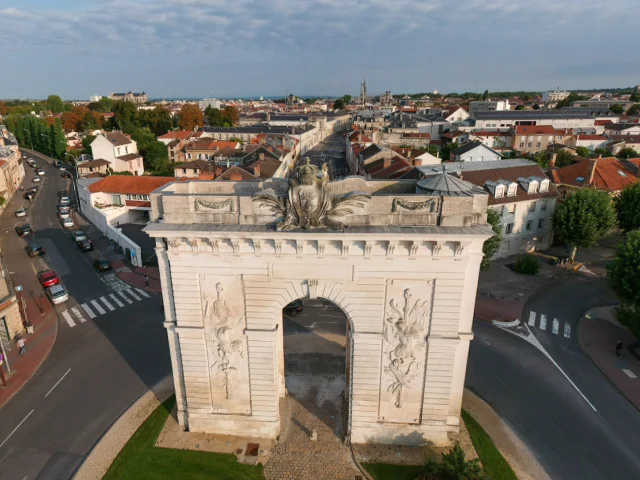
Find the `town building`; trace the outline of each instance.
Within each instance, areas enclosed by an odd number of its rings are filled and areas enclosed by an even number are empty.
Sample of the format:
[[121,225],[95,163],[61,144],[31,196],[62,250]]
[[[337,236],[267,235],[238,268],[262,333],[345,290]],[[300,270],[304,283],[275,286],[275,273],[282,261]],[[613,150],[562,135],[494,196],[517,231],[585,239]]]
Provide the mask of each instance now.
[[130,91],[126,93],[111,93],[109,97],[111,100],[118,101],[129,101],[138,104],[143,104],[148,102],[148,95],[144,92],[138,93],[134,93]]
[[508,100],[485,100],[481,101],[473,101],[469,102],[469,114],[472,118],[476,118],[476,114],[480,112],[506,111],[510,111],[510,105]]
[[572,190],[583,188],[595,188],[609,193],[613,196],[617,195],[626,187],[639,181],[635,172],[621,161],[614,157],[602,158],[581,159],[570,165],[560,168],[552,167],[549,174],[563,196]]
[[130,172],[134,175],[142,175],[144,172],[143,157],[138,154],[137,142],[128,135],[120,132],[105,132],[97,135],[90,145],[92,152],[92,156],[95,160],[102,159],[109,162],[109,167],[115,172]]
[[501,160],[502,156],[496,151],[479,141],[471,141],[450,152],[450,160],[460,162],[477,162]]
[[17,191],[25,176],[24,164],[18,147],[18,143],[14,136],[2,125],[0,125],[0,196],[5,200],[0,206],[0,210],[3,210],[5,206]]
[[10,351],[15,344],[14,340],[17,334],[23,334],[25,330],[25,324],[29,319],[27,315],[22,297],[26,292],[18,294],[11,279],[11,273],[6,269],[1,253],[0,256],[0,339],[6,351]]
[[549,125],[555,128],[594,128],[595,120],[588,112],[566,112],[562,110],[517,110],[513,111],[497,111],[477,112],[475,115],[475,129],[485,130],[494,129],[507,129],[519,125]]
[[107,160],[101,159],[97,159],[99,160],[94,160],[78,163],[77,166],[78,177],[82,178],[106,176],[108,173],[108,168],[111,164]]
[[511,129],[513,137],[513,149],[521,153],[534,153],[546,150],[548,146],[555,142],[556,133],[556,129],[549,125],[517,125]]
[[624,111],[625,111],[634,104],[632,101],[624,100],[617,100],[611,99],[605,100],[596,100],[585,100],[575,101],[571,104],[575,107],[585,108],[610,108],[614,105],[618,105],[622,106]]
[[555,91],[548,91],[543,93],[542,98],[542,102],[546,104],[553,103],[557,103],[562,101],[569,97],[571,92],[565,91],[559,91],[553,90]]

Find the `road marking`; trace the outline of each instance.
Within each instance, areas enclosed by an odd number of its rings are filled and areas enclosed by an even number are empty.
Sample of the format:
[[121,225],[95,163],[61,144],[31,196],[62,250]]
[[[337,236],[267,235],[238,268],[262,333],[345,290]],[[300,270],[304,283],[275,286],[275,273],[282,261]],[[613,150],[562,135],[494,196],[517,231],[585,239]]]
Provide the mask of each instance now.
[[102,297],[100,297],[100,299],[104,305],[108,306],[107,307],[110,311],[114,311],[115,309],[116,308],[112,306],[104,296]]
[[0,445],[0,449],[9,439],[19,428],[29,417],[34,411],[34,409],[32,409],[27,415],[18,425],[9,435]]
[[547,315],[541,314],[540,323],[540,324],[539,328],[542,330],[546,330],[547,322]]
[[571,327],[570,323],[566,322],[565,321],[564,328],[564,337],[566,338],[570,338],[571,332]]
[[91,300],[90,302],[98,312],[100,315],[104,315],[106,312],[98,302],[94,299],[95,300]]
[[82,323],[84,323],[86,320],[77,307],[72,307],[71,310],[78,320]]
[[531,311],[529,312],[529,316],[528,325],[531,326],[535,326],[536,317],[536,313],[535,311]]
[[96,316],[89,306],[85,303],[84,302],[81,306],[89,316],[91,319],[96,318]]
[[73,327],[77,325],[70,315],[68,310],[66,310],[62,312],[62,315],[70,327]]
[[146,298],[150,298],[150,295],[146,292],[143,290],[139,288],[135,288],[136,291],[141,295]]
[[69,368],[65,374],[59,379],[57,383],[53,385],[53,387],[49,390],[45,396],[45,399],[57,386],[67,375],[70,372],[71,368]]
[[552,323],[552,333],[557,335],[559,331],[559,320],[556,318],[555,317]]
[[633,379],[635,379],[638,377],[629,369],[622,369],[623,372],[628,376]]
[[109,294],[109,297],[116,303],[118,307],[124,307],[124,304],[118,299],[117,298],[114,294]]
[[125,293],[124,294],[124,289],[117,292],[119,296],[123,298],[128,304],[132,304],[133,302],[130,298],[129,299]]
[[137,301],[140,301],[141,299],[132,289],[128,288],[123,290],[123,291],[128,293],[131,296]]

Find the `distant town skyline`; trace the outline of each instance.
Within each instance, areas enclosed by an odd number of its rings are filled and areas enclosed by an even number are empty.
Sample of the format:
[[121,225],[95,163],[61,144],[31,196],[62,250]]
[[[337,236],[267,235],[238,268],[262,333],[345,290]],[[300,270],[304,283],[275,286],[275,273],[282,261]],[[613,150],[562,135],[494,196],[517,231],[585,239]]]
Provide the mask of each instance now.
[[471,92],[519,90],[586,89],[640,84],[640,64],[634,61],[636,42],[619,42],[614,50],[590,28],[611,29],[617,34],[635,31],[634,22],[640,12],[640,1],[622,0],[605,4],[598,0],[538,0],[461,0],[454,3],[441,0],[340,0],[294,0],[259,3],[253,0],[112,0],[97,2],[82,0],[62,0],[53,5],[43,0],[4,0],[0,2],[0,41],[3,45],[3,63],[11,67],[0,85],[0,98],[45,98],[51,92],[72,100],[119,91],[146,91],[150,97],[239,97],[284,96],[285,90],[301,96],[326,96],[357,95],[361,79],[366,77],[370,92]]

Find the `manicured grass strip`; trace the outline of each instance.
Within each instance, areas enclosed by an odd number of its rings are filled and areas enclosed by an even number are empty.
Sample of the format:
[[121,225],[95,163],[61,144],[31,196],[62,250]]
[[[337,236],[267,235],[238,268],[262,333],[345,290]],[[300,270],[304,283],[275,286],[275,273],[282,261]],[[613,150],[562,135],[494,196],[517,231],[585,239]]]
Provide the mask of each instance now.
[[153,447],[175,402],[175,397],[171,397],[154,411],[135,433],[122,450],[104,477],[105,480],[153,480],[157,479],[188,480],[263,480],[263,469],[261,465],[254,466],[237,463],[235,455],[160,448]]
[[471,439],[481,461],[487,475],[493,480],[517,480],[515,473],[499,451],[489,436],[485,431],[471,415],[462,409],[462,417],[465,423]]
[[362,463],[362,465],[369,474],[376,480],[414,480],[418,474],[422,471],[423,467],[421,466],[414,466],[396,465],[377,463]]

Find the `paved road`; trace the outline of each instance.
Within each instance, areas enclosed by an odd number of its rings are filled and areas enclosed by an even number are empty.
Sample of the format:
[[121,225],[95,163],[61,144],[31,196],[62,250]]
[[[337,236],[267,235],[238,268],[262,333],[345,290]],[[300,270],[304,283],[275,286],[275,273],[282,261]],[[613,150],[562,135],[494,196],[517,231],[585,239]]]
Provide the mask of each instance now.
[[623,398],[593,364],[584,364],[586,382],[573,380],[583,389],[582,383],[590,384],[591,388],[583,390],[597,409],[595,412],[543,354],[518,337],[481,321],[474,321],[474,329],[476,336],[471,345],[466,385],[493,407],[531,449],[553,479],[626,479],[639,478],[640,466],[640,413]]
[[[13,230],[14,222],[13,211],[25,201],[17,194],[0,220],[1,230],[0,241],[9,270],[52,268],[59,273],[70,294],[70,301],[56,307],[60,324],[58,337],[49,358],[30,381],[3,409],[0,418],[0,480],[63,479],[70,478],[83,459],[113,422],[150,386],[156,383],[171,371],[160,296],[149,294],[145,296],[135,290],[119,291],[125,286],[112,275],[99,275],[91,266],[91,257],[98,252],[82,253],[76,248],[67,231],[63,230],[55,216],[56,206],[60,193],[68,188],[68,181],[61,178],[58,171],[38,158],[47,173],[42,187],[31,208],[29,221],[35,232],[33,238],[42,243],[48,256],[31,261],[24,251],[24,240],[18,238]],[[29,184],[34,172],[26,165],[27,173],[25,184]],[[28,287],[39,295],[36,281]]]
[[346,162],[344,132],[336,132],[326,138],[316,146],[300,157],[299,163],[304,162],[307,157],[310,158],[312,163],[320,168],[325,161],[329,167],[329,173],[330,179],[337,179],[345,176],[348,172],[348,167]]

